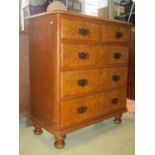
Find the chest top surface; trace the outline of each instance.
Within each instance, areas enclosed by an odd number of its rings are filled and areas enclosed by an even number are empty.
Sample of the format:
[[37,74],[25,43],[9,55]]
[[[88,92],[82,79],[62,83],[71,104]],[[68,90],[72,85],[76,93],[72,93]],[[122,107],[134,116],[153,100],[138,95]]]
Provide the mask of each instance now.
[[126,25],[131,26],[132,26],[132,24],[124,21],[116,20],[112,19],[108,19],[100,17],[89,15],[84,14],[80,13],[75,13],[67,11],[61,11],[57,10],[59,11],[52,11],[49,13],[47,13],[47,12],[35,15],[28,17],[26,17],[26,19],[30,19],[29,20],[42,17],[43,16],[58,15],[67,15],[69,16],[78,17],[82,19],[82,18],[93,19],[98,21],[102,21],[115,23],[119,23],[128,26]]

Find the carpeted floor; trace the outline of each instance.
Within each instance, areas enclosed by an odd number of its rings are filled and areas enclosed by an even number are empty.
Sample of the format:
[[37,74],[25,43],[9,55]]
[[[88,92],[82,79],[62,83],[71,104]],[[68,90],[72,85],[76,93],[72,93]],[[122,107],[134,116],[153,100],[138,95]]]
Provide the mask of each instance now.
[[53,146],[54,140],[53,135],[44,130],[42,135],[38,136],[34,135],[33,132],[33,127],[25,127],[25,122],[24,118],[20,118],[20,146],[19,154],[22,155],[134,155],[134,148],[135,144],[134,135],[134,128],[135,124],[134,114],[130,113],[125,113],[123,116],[122,120],[122,124],[118,125],[115,125],[111,119],[102,122],[79,130],[71,133],[67,135],[66,141],[66,145],[63,149],[59,150],[57,149]]

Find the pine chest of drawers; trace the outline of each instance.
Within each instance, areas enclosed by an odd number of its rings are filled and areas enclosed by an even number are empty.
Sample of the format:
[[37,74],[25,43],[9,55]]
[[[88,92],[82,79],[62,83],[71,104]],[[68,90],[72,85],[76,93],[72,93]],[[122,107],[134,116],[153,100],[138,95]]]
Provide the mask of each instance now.
[[118,124],[121,122],[121,114],[126,111],[126,96],[128,60],[130,33],[130,24],[123,22],[119,22],[111,20],[107,20],[95,17],[58,11],[59,12],[47,13],[29,18],[29,46],[30,80],[30,99],[31,103],[30,110],[30,119],[34,122],[35,126],[34,133],[38,135],[42,133],[42,127],[48,131],[54,134],[55,140],[55,146],[58,148],[63,148],[65,136],[66,134],[86,126],[102,121],[107,118],[114,117],[114,122]]

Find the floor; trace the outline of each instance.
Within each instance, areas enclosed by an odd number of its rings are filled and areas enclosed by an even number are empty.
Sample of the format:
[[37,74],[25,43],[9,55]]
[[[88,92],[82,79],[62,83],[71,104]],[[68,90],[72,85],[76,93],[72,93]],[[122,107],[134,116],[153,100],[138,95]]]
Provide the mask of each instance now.
[[33,127],[25,127],[25,120],[24,118],[20,118],[20,146],[19,154],[22,155],[134,155],[134,145],[135,147],[134,141],[135,143],[134,137],[135,119],[135,115],[131,113],[125,113],[122,120],[122,124],[118,125],[115,125],[112,121],[112,119],[107,120],[102,122],[95,125],[90,126],[71,133],[67,135],[66,141],[66,145],[63,149],[59,150],[57,149],[53,146],[54,140],[53,135],[48,132],[44,130],[43,129],[43,134],[39,136],[34,135],[33,132]]

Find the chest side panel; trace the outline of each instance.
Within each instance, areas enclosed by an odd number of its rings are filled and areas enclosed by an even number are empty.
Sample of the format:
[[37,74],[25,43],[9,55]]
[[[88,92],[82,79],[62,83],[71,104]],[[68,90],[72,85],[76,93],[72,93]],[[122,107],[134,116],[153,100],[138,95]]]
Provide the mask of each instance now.
[[57,16],[53,15],[49,15],[51,16],[48,16],[36,18],[29,20],[29,43],[30,73],[30,89],[31,111],[31,118],[36,121],[37,121],[44,126],[49,129],[55,129],[58,124],[57,121],[58,117],[57,113],[58,109],[57,102],[58,104],[58,93],[59,89],[58,84],[59,74],[58,69],[59,65],[58,56],[58,44],[57,39],[58,35],[58,23]]

